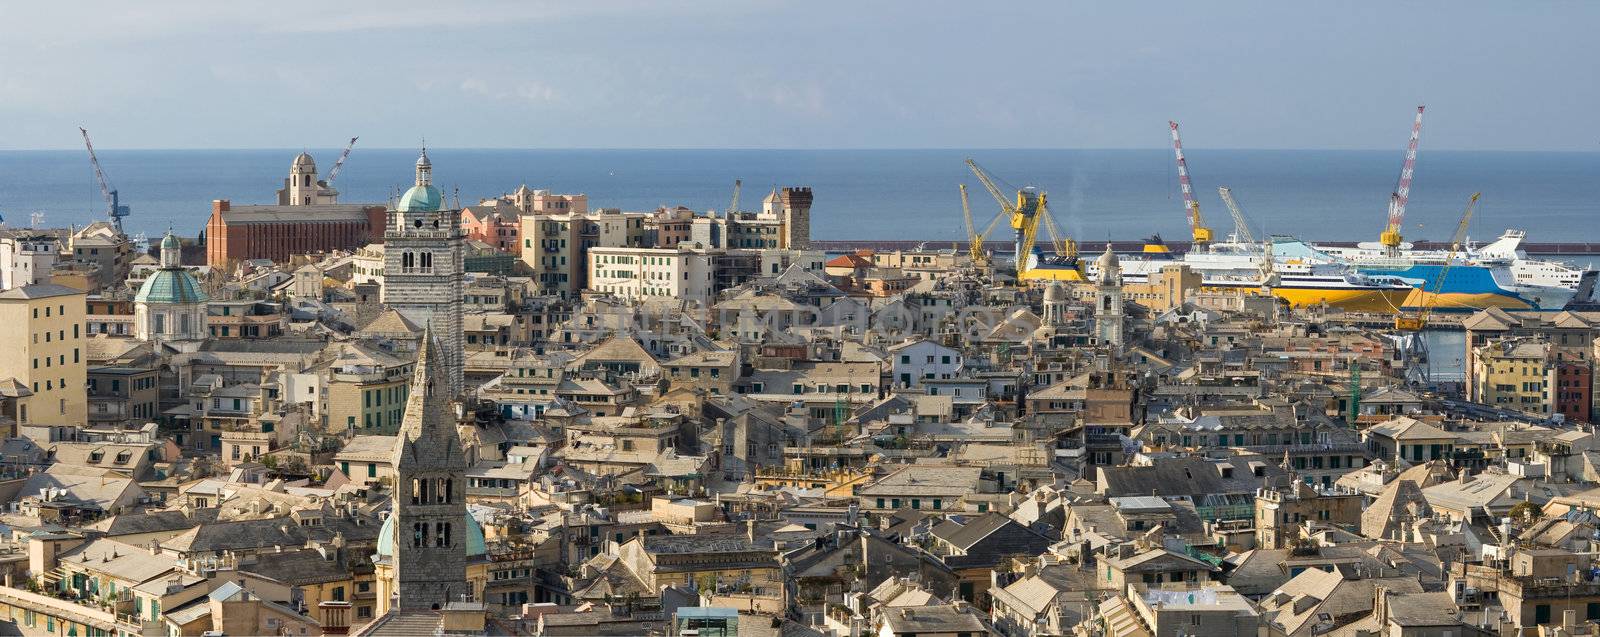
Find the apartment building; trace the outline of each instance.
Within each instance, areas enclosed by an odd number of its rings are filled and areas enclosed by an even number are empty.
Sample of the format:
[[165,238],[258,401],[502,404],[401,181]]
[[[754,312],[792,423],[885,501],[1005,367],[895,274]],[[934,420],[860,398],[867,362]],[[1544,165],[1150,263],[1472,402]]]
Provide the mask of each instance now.
[[87,419],[87,370],[82,332],[85,319],[86,295],[84,291],[53,284],[19,286],[0,293],[0,339],[10,345],[0,349],[0,377],[11,377],[33,394],[19,400],[17,418],[19,424],[44,424],[82,426]]
[[685,248],[629,248],[595,247],[588,251],[588,288],[627,298],[665,297],[681,299],[702,304],[709,303],[715,292],[713,253]]
[[1554,404],[1552,389],[1556,384],[1557,368],[1552,344],[1544,339],[1524,338],[1510,338],[1491,342],[1474,348],[1469,376],[1472,380],[1468,398],[1473,401],[1519,411],[1537,416],[1551,415]]

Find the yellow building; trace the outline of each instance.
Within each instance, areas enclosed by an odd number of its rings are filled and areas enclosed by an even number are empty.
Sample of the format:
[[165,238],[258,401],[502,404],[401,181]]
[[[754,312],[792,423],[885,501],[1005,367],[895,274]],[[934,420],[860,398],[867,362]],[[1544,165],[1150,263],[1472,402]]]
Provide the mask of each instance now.
[[[1189,302],[1201,293],[1202,277],[1187,265],[1181,264],[1163,265],[1158,271],[1150,274],[1145,282],[1130,282],[1125,279],[1122,287],[1124,301],[1134,301],[1156,313],[1161,313]],[[1071,288],[1073,299],[1091,304],[1096,297],[1098,287],[1086,281]]]
[[330,365],[327,373],[326,428],[331,433],[351,432],[359,435],[376,434],[391,435],[398,431],[409,389],[414,362],[371,347],[357,344],[347,344]]
[[1552,413],[1552,389],[1556,368],[1549,341],[1535,339],[1511,338],[1487,343],[1473,349],[1470,373],[1472,380],[1471,389],[1468,398],[1472,401],[1546,417]]
[[0,340],[7,344],[0,350],[0,380],[10,376],[32,391],[33,395],[19,400],[18,423],[83,426],[87,419],[87,368],[82,331],[85,320],[86,294],[82,291],[54,284],[42,284],[14,288],[0,293]]

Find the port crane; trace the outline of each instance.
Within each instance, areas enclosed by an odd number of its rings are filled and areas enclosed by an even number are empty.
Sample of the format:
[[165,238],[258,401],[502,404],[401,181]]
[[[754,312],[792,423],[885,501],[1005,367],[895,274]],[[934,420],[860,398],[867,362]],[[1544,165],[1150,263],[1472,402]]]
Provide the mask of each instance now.
[[730,203],[723,216],[730,216],[737,212],[740,201],[742,186],[742,179],[736,179],[734,186]]
[[1235,224],[1235,232],[1238,238],[1249,244],[1255,244],[1256,241],[1242,210],[1234,198],[1229,187],[1224,186],[1217,188],[1220,196],[1228,208]]
[[1180,187],[1190,227],[1193,248],[1202,249],[1209,245],[1212,239],[1212,231],[1204,225],[1199,205],[1193,194],[1191,181],[1182,149],[1178,123],[1169,119],[1169,124],[1176,161]]
[[1418,105],[1396,188],[1392,193],[1390,198],[1387,221],[1384,231],[1380,235],[1380,242],[1387,256],[1397,256],[1402,240],[1401,232],[1412,179],[1424,109],[1424,105]]
[[[1077,256],[1076,241],[1063,237],[1050,218],[1044,193],[1033,187],[1024,187],[1015,191],[1015,204],[1010,200],[994,179],[973,160],[967,159],[967,165],[1002,209],[996,221],[1003,215],[1008,218],[1015,235],[1016,265],[1019,278],[1030,269],[1028,259],[1036,240],[1041,224],[1045,227],[1055,250],[1058,255],[1069,259]],[[973,236],[979,245],[988,232],[986,228],[985,233]],[[996,222],[991,222],[988,227],[993,228]]]
[[960,195],[964,220],[969,243],[969,254],[975,265],[981,267],[987,265],[988,259],[984,244],[1006,213],[1004,207],[989,221],[981,232],[977,230],[971,211],[966,184],[958,184]]
[[80,126],[80,132],[84,140],[99,187],[107,205],[107,215],[110,222],[117,233],[123,233],[122,218],[130,215],[130,207],[120,204],[118,190],[111,188],[99,162],[86,129]]
[[1441,292],[1449,271],[1466,238],[1469,225],[1481,192],[1471,195],[1469,202],[1459,222],[1443,264],[1436,274],[1431,293],[1423,288],[1418,310],[1415,316],[1404,314],[1396,315],[1395,328],[1399,330],[1416,331],[1426,328],[1429,315]]
[[359,137],[352,137],[332,168],[324,182],[326,185],[331,186],[336,177],[338,176],[345,162],[351,153]]

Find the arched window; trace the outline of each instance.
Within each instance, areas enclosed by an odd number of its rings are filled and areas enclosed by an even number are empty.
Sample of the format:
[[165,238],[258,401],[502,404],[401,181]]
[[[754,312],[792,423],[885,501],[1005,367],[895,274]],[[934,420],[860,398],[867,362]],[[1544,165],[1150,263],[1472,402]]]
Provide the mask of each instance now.
[[303,186],[309,187],[311,184],[310,174],[304,174],[303,177]]
[[415,267],[415,254],[409,250],[402,253],[402,269],[409,269]]
[[418,522],[413,524],[413,548],[420,548],[426,546],[428,532],[427,523],[422,522]]
[[420,268],[426,272],[431,272],[433,267],[433,258],[431,252],[424,251],[420,253]]

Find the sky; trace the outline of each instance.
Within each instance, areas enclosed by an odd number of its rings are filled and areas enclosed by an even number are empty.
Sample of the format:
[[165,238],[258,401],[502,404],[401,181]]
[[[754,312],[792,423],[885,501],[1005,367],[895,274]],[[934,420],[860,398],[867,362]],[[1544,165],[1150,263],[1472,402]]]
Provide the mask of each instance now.
[[1600,71],[1591,45],[1600,2],[1186,2],[711,0],[434,1],[391,0],[212,2],[41,2],[10,5],[0,60],[0,149],[78,149],[78,126],[87,126],[103,148],[334,148],[356,134],[364,147],[449,147],[576,148],[1154,148],[1168,144],[1167,119],[1182,123],[1185,145],[1199,148],[1391,149],[1403,146],[1415,105],[1428,105],[1424,142],[1430,149],[1597,150],[1600,142],[1592,108],[1600,99]]

